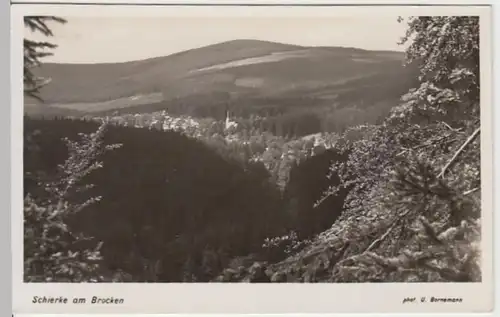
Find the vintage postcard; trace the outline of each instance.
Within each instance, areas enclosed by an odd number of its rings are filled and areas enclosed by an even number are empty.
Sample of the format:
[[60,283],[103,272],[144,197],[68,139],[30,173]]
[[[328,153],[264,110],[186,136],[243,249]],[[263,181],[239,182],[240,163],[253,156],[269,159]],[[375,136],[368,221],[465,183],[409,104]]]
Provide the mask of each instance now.
[[12,181],[12,210],[14,313],[308,313],[487,312],[493,310],[492,125],[492,33],[491,8],[486,5],[437,6],[235,5],[76,5],[14,4],[12,8]]

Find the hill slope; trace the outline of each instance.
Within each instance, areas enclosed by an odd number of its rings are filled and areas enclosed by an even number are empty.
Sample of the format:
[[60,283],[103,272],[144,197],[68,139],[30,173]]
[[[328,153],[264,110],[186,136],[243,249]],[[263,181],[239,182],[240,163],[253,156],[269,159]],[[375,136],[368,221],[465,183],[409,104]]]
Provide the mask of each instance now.
[[[113,112],[118,109],[122,112],[149,112],[167,109],[174,113],[213,117],[224,116],[228,104],[242,116],[254,113],[265,115],[308,109],[324,113],[333,109],[346,107],[357,108],[382,103],[393,105],[410,86],[414,76],[414,70],[402,66],[403,54],[398,52],[370,51],[351,48],[329,47],[305,47],[253,40],[236,40],[191,50],[167,56],[138,61],[113,64],[44,64],[38,71],[40,76],[49,77],[53,80],[42,92],[42,96],[51,107],[94,113]],[[36,109],[34,101],[28,100],[27,104]]]
[[44,88],[42,95],[47,103],[64,103],[104,101],[141,94],[145,94],[159,91],[172,80],[186,75],[189,71],[235,60],[266,55],[271,53],[297,49],[301,47],[289,45],[248,40],[236,40],[181,52],[167,56],[121,63],[85,64],[67,64],[45,63],[38,71],[39,75],[52,78],[51,84]]

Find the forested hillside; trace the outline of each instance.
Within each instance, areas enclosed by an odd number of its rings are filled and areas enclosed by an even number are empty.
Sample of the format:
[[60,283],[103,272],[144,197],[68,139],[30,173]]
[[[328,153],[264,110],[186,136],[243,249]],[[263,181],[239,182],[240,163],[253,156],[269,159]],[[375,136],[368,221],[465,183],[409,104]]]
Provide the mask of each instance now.
[[340,132],[349,126],[365,123],[377,123],[387,115],[392,107],[396,106],[401,95],[416,83],[417,68],[413,65],[403,66],[404,56],[403,52],[369,51],[354,48],[332,47],[304,47],[254,40],[234,40],[161,57],[146,60],[112,64],[43,64],[33,72],[38,75],[52,79],[40,93],[44,104],[30,98],[25,101],[25,112],[29,115],[51,115],[92,116],[139,114],[166,111],[171,115],[224,120],[228,110],[231,116],[248,119],[252,116],[264,117],[268,123],[268,130],[278,136],[300,136],[321,132]]
[[[152,108],[146,113],[92,111],[83,115],[71,113],[72,117],[25,118],[24,170],[25,214],[25,281],[117,282],[469,282],[481,280],[479,260],[481,217],[479,66],[479,20],[474,17],[416,17],[405,20],[409,30],[402,41],[410,41],[406,54],[406,63],[418,68],[419,73],[398,81],[414,85],[401,92],[400,101],[387,108],[387,115],[374,117],[370,110],[385,101],[393,81],[383,81],[381,77],[364,76],[349,82],[342,103],[346,105],[369,90],[362,107],[351,105],[361,115],[349,120],[349,106],[337,108],[334,127],[325,128],[322,106],[304,107],[315,90],[311,87],[285,92],[280,100],[287,106],[301,108],[303,118],[288,125],[282,123],[286,113],[244,113],[244,109],[258,106],[256,99],[231,99],[232,119],[206,112],[203,116]],[[59,90],[63,99],[72,95],[55,81],[47,82],[30,71],[40,63],[35,53],[42,43],[25,42],[25,92],[40,99]],[[227,43],[209,49],[233,48],[245,59],[274,52],[277,44],[241,41]],[[209,65],[196,65],[211,79],[215,70],[231,68],[229,55],[223,54]],[[372,54],[357,50],[316,48],[322,54]],[[37,30],[48,18],[32,17],[25,20],[27,26]],[[163,59],[154,59],[126,66],[129,71]],[[175,57],[182,60],[203,51],[194,50]],[[379,52],[377,57],[394,61],[393,53]],[[282,51],[291,52],[305,49],[291,46],[278,46]],[[204,99],[195,97],[188,104],[202,105]],[[174,75],[184,66],[169,64]],[[245,68],[246,76],[263,69]],[[311,114],[315,123],[301,125]],[[251,42],[257,46],[257,52],[247,48]],[[370,66],[362,66],[359,71],[369,73]],[[370,85],[370,78],[377,78],[378,86]],[[310,68],[311,74],[319,74],[319,68]],[[89,93],[89,98],[100,99],[99,95]],[[324,64],[323,69],[341,66]],[[89,68],[89,74],[101,69]],[[108,65],[109,69],[124,65]]]

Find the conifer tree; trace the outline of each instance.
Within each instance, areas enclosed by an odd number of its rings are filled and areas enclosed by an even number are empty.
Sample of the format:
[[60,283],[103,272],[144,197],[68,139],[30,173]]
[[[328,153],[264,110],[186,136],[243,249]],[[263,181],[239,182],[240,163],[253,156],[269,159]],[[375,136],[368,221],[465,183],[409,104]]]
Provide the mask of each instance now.
[[406,51],[408,63],[417,63],[420,70],[419,84],[404,96],[401,103],[382,124],[352,127],[343,134],[342,141],[337,143],[337,149],[349,153],[347,162],[332,163],[331,172],[340,178],[340,184],[331,188],[325,195],[333,195],[344,188],[349,190],[341,216],[330,229],[319,235],[311,247],[272,267],[269,274],[287,276],[288,281],[375,282],[432,282],[475,282],[481,280],[480,249],[481,229],[480,178],[479,67],[479,19],[475,17],[410,17],[407,21],[409,29],[401,42],[412,40]]
[[[54,44],[46,41],[36,41],[25,38],[23,43],[24,51],[24,89],[25,95],[36,99],[42,101],[40,97],[40,88],[47,84],[51,79],[36,76],[33,72],[33,68],[39,67],[43,57],[51,56],[53,52],[49,52],[58,46]],[[47,37],[52,37],[54,32],[47,26],[47,22],[66,23],[66,20],[62,18],[53,16],[26,16],[24,19],[24,24],[31,32],[40,33]]]
[[[36,194],[28,193],[24,200],[24,282],[95,282],[104,279],[99,269],[99,264],[102,259],[100,252],[101,242],[92,248],[82,247],[80,243],[91,238],[79,233],[74,232],[68,224],[70,217],[90,205],[98,202],[101,197],[91,197],[80,203],[73,198],[75,192],[81,192],[93,186],[89,184],[82,184],[82,180],[94,170],[103,167],[100,158],[103,153],[118,148],[119,144],[109,145],[104,144],[103,137],[108,123],[103,121],[98,130],[90,134],[79,134],[81,140],[73,141],[66,138],[63,139],[68,149],[68,159],[58,166],[56,175],[47,175],[36,171],[35,175],[25,175],[25,180],[33,180],[37,186]],[[24,39],[24,95],[43,101],[39,94],[40,88],[47,84],[48,80],[36,76],[31,70],[41,64],[41,58],[53,54],[46,49],[53,49],[57,46],[48,42]],[[46,23],[52,21],[60,23],[67,23],[64,19],[51,16],[30,16],[24,18],[25,26],[34,32],[38,32],[47,37],[54,36],[51,30]],[[37,137],[44,132],[37,131],[37,133],[25,134],[24,142],[25,156],[38,154]]]

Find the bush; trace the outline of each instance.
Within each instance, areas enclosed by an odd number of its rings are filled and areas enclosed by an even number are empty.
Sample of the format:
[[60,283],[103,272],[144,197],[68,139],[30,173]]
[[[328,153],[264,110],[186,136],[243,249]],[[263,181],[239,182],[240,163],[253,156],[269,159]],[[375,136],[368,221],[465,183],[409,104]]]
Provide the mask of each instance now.
[[[117,148],[118,145],[103,145],[102,140],[107,124],[102,124],[96,132],[88,135],[80,134],[81,140],[77,141],[72,141],[67,138],[63,139],[68,148],[69,155],[65,162],[57,166],[57,173],[51,175],[31,174],[38,176],[32,179],[38,188],[39,195],[35,198],[28,194],[24,201],[24,278],[26,282],[97,282],[104,278],[99,270],[99,265],[102,259],[100,251],[102,243],[95,244],[91,238],[76,232],[69,224],[69,220],[72,216],[99,201],[101,197],[92,197],[80,203],[73,199],[73,193],[81,193],[90,188],[90,184],[82,186],[82,182],[89,174],[102,166],[99,158],[107,151]],[[35,142],[30,134],[25,143],[25,156],[36,155],[39,148],[34,147]],[[94,245],[91,249],[88,244],[89,239]]]

